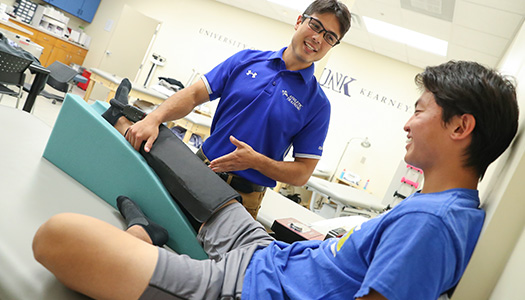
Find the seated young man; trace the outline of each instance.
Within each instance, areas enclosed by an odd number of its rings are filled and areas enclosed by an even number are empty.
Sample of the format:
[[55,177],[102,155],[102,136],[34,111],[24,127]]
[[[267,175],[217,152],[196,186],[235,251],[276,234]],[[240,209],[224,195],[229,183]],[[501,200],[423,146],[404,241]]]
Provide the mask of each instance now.
[[415,77],[423,95],[416,101],[415,111],[404,127],[407,134],[405,161],[424,170],[425,184],[421,191],[410,196],[391,210],[365,222],[342,237],[319,241],[307,241],[288,244],[273,240],[236,200],[232,200],[211,213],[197,236],[211,259],[197,261],[150,244],[162,244],[158,237],[167,234],[146,218],[132,200],[119,196],[119,209],[129,225],[126,232],[91,217],[73,214],[59,214],[48,221],[37,231],[33,245],[34,257],[68,287],[97,299],[272,299],[435,299],[457,284],[468,263],[483,225],[484,213],[480,208],[477,185],[489,165],[504,152],[516,134],[518,125],[518,109],[514,84],[495,72],[473,62],[451,62],[430,68]]

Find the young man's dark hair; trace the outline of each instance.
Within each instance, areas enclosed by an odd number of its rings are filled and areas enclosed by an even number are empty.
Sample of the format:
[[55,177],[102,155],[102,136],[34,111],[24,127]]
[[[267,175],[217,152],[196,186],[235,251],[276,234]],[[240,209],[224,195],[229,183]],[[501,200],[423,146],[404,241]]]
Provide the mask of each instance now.
[[[338,39],[342,39],[347,32],[350,28],[351,24],[351,14],[349,10],[345,4],[339,1],[335,0],[319,0],[315,1],[308,6],[304,12],[305,15],[320,14],[329,13],[334,14],[337,18],[339,22],[341,34]],[[303,17],[303,22],[305,20]]]
[[[424,72],[417,75],[415,80],[419,87],[433,93],[436,102],[443,110],[442,118],[445,124],[449,122],[452,117],[464,114],[472,114],[476,121],[471,143],[466,152],[465,166],[474,168],[478,174],[482,178],[489,164],[502,154],[510,144],[517,131],[519,110],[516,99],[516,92],[513,82],[509,78],[500,76],[496,71],[486,68],[477,63],[461,61],[452,61],[438,66],[427,67]],[[494,114],[502,117],[497,119],[493,118]]]

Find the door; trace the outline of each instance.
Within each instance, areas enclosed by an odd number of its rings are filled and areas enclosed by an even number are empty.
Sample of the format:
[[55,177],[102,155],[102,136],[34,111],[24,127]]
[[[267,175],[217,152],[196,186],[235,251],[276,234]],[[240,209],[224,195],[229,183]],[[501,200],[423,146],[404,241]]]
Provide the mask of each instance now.
[[142,63],[148,51],[150,45],[156,33],[157,28],[160,24],[159,21],[144,15],[138,11],[133,9],[127,5],[124,5],[123,11],[114,30],[110,41],[104,55],[98,68],[109,73],[134,80],[139,72]]

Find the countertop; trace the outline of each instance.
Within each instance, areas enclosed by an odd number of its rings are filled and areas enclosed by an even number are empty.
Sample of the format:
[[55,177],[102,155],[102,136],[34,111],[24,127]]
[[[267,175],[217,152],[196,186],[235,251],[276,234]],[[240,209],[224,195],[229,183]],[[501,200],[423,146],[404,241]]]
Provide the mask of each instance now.
[[90,49],[78,43],[71,41],[66,38],[56,35],[53,33],[42,28],[29,24],[28,24],[16,19],[10,18],[11,19],[7,22],[3,21],[1,23],[7,26],[10,26],[14,28],[23,32],[29,32],[32,36],[32,33],[26,29],[18,25],[19,24],[23,24],[24,26],[28,26],[34,29],[43,33],[47,34],[76,46],[82,48],[86,50]]
[[0,20],[0,24],[2,24],[8,27],[10,27],[14,29],[27,34],[31,39],[31,37],[33,34],[34,33],[20,26],[15,23],[8,21]]

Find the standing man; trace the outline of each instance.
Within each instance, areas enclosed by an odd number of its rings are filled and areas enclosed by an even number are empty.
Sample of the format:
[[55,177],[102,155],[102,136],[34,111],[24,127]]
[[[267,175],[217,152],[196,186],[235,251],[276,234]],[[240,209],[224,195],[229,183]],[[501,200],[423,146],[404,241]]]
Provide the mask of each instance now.
[[[211,135],[204,143],[198,153],[199,157],[242,195],[244,205],[255,219],[267,186],[272,188],[278,181],[298,186],[304,185],[313,172],[321,156],[330,118],[330,103],[314,77],[314,62],[323,58],[332,47],[336,46],[350,27],[350,12],[344,4],[336,0],[316,0],[299,16],[295,25],[295,33],[289,46],[277,51],[243,50],[221,63],[191,86],[176,93],[143,120],[131,126],[125,137],[138,151],[144,141],[144,151],[149,152],[158,136],[159,125],[166,121],[180,119],[189,113],[197,106],[210,100],[220,99],[211,127]],[[283,162],[284,157],[293,145],[294,162]]]

